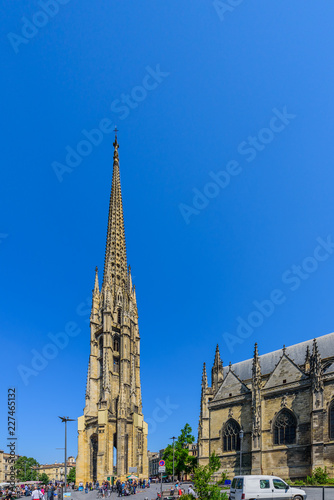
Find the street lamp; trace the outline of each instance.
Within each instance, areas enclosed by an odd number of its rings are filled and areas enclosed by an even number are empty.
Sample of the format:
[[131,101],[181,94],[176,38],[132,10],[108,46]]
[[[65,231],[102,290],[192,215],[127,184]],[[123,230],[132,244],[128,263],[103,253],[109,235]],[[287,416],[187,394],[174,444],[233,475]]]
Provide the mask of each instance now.
[[65,423],[65,487],[64,491],[66,492],[67,476],[67,422],[70,421],[75,421],[75,419],[71,419],[68,417],[58,417],[62,420],[61,421]]
[[239,433],[240,443],[240,474],[241,476],[242,468],[242,448],[244,433],[243,429],[241,428]]
[[174,485],[174,454],[175,448],[174,443],[176,438],[174,435],[173,437],[169,438],[173,440],[173,487]]

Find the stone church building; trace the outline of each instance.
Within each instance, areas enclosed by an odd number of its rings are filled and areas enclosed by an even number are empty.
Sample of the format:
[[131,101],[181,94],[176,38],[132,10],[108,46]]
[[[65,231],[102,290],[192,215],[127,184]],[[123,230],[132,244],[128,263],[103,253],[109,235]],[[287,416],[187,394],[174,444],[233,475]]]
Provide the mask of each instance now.
[[199,465],[207,464],[210,455],[215,451],[221,461],[220,475],[226,469],[230,475],[239,474],[241,457],[242,474],[273,474],[286,478],[303,478],[310,474],[315,467],[327,467],[329,474],[334,477],[334,333],[324,336],[263,355],[259,355],[256,343],[253,358],[224,368],[217,347],[211,374],[211,387],[209,387],[205,363],[202,378],[201,407],[198,433]]
[[122,478],[129,474],[129,467],[136,467],[139,477],[148,477],[147,439],[147,425],[144,421],[142,410],[140,371],[140,339],[138,327],[138,316],[135,287],[132,282],[131,269],[127,266],[127,262],[119,165],[118,143],[116,134],[114,145],[113,173],[109,209],[103,280],[100,290],[97,269],[95,275],[90,322],[90,349],[84,415],[78,418],[78,453],[76,469],[76,482],[97,481],[101,482],[111,476]]

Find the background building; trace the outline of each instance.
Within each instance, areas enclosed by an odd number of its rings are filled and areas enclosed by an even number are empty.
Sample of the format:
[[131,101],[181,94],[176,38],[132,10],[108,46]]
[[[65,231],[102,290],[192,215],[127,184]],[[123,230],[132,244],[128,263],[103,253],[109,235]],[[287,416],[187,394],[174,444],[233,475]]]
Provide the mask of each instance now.
[[242,472],[249,474],[274,474],[287,478],[299,478],[309,476],[315,467],[327,467],[329,473],[333,476],[334,448],[334,333],[260,356],[256,343],[253,359],[237,363],[224,368],[221,362],[218,345],[211,374],[211,386],[209,388],[205,364],[203,369],[201,403],[198,438],[199,452],[199,464],[206,464],[211,454],[214,450],[221,460],[221,469],[218,474],[226,470],[232,475],[239,472],[241,439],[242,437]]
[[96,272],[90,321],[91,336],[84,415],[78,418],[78,451],[76,477],[77,482],[102,481],[114,475],[115,466],[117,478],[124,478],[129,472],[129,467],[136,467],[140,477],[148,477],[147,440],[147,425],[143,420],[140,375],[140,339],[138,325],[138,314],[135,288],[132,282],[131,269],[127,266],[127,262],[119,165],[118,144],[116,135],[114,145],[114,158],[112,184],[110,200],[104,270],[102,286],[100,291],[97,268]]
[[[10,477],[10,468],[13,464],[9,462],[12,460],[13,456],[1,450],[0,451],[0,483],[3,482],[9,481]],[[15,460],[21,456],[17,455],[16,455],[14,456]]]
[[149,473],[149,477],[158,477],[159,475],[159,471],[158,473],[159,467],[159,462],[163,457],[164,449],[163,449],[158,452],[152,452],[148,451],[148,457]]
[[[61,482],[65,481],[65,469],[64,462],[60,463],[56,462],[53,464],[42,464],[38,467],[35,468],[38,470],[39,477],[43,473],[48,475],[50,481],[54,482],[55,481],[61,481]],[[76,461],[74,457],[70,456],[67,461],[67,476],[71,468],[76,467]]]

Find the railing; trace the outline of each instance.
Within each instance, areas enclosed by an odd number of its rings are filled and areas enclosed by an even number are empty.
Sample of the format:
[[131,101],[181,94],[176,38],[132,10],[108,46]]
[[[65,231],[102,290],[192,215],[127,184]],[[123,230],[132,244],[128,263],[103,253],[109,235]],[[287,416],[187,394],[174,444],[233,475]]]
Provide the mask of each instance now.
[[302,489],[306,492],[307,496],[307,500],[334,500],[334,486],[296,486],[296,488],[298,488]]

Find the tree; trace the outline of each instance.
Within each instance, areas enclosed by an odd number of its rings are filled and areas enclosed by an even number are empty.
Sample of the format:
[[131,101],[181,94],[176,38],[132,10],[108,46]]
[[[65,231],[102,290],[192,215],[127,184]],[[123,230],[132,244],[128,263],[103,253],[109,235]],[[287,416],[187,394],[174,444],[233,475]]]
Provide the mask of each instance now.
[[[195,466],[197,461],[196,457],[189,455],[189,445],[193,443],[195,440],[194,436],[191,433],[192,429],[187,422],[182,430],[181,428],[181,434],[177,439],[174,444],[174,473],[180,477],[181,473],[188,473],[192,472]],[[173,445],[169,444],[165,449],[163,457],[166,463],[166,470],[168,474],[173,474]]]
[[43,485],[47,485],[49,482],[49,476],[45,473],[43,473],[39,475],[39,480]]
[[200,500],[227,500],[227,494],[220,491],[220,486],[214,483],[212,478],[213,474],[219,470],[221,466],[221,464],[218,456],[213,452],[209,459],[209,464],[202,466],[197,466],[194,471],[193,481],[195,489],[198,495]]
[[74,467],[72,467],[69,472],[67,476],[67,482],[69,483],[74,482],[75,484],[76,478],[76,468]]
[[37,470],[33,467],[39,467],[40,464],[32,457],[21,456],[17,459],[15,463],[16,475],[18,481],[37,481]]

